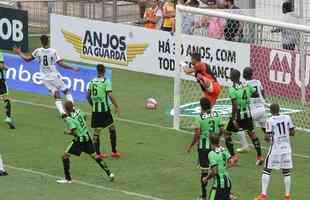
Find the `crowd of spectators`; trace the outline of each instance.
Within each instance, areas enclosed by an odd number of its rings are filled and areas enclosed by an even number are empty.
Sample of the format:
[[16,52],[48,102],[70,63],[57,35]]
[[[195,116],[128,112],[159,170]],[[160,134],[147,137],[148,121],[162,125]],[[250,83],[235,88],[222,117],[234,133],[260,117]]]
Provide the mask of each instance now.
[[[221,39],[225,39],[231,41],[240,41],[242,38],[243,27],[242,23],[236,20],[214,17],[199,15],[194,15],[190,13],[184,13],[182,16],[182,22],[181,26],[183,34],[206,36],[213,38]],[[174,32],[175,28],[175,9],[176,1],[166,0],[141,0],[140,7],[141,17],[145,28],[161,30],[170,32]],[[182,5],[200,8],[223,9],[232,9],[232,13],[236,13],[240,12],[238,7],[234,4],[234,0],[178,0],[177,4],[182,4]],[[144,8],[149,7],[146,9]]]

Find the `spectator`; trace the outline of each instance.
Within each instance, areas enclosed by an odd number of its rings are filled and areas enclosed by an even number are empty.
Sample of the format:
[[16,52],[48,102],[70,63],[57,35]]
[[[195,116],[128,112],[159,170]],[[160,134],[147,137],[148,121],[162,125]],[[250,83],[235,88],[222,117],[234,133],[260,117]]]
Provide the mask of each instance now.
[[[182,29],[182,33],[192,35],[193,33],[195,22],[195,15],[191,13],[183,13],[182,18],[182,23],[181,25]],[[185,5],[187,5],[193,7],[199,7],[199,3],[198,0],[189,0],[191,1],[187,1]]]
[[[213,38],[220,39],[224,37],[224,33],[225,23],[226,25],[225,20],[224,18],[216,17],[211,17],[208,21],[208,32],[207,36]],[[220,8],[220,6],[216,5],[215,8]]]
[[162,8],[162,4],[160,0],[154,0],[152,6],[148,9],[146,11],[144,15],[144,26],[145,28],[156,29],[161,29],[163,18]]
[[171,0],[166,0],[166,1],[163,6],[163,18],[164,16],[162,30],[165,31],[172,32],[174,30],[175,14],[175,10],[174,5],[169,1]]
[[[243,35],[242,36],[243,30],[243,24],[241,24],[238,20],[228,19],[226,23],[225,30],[224,28],[225,39],[229,41],[239,41],[242,39]],[[234,0],[225,0],[224,3],[225,8],[229,9],[233,9],[237,11],[233,11],[232,13],[236,13],[239,14],[241,13],[237,10],[241,9],[234,4]]]
[[139,6],[140,20],[143,20],[145,11],[146,11],[147,1],[148,0],[139,0],[137,1]]

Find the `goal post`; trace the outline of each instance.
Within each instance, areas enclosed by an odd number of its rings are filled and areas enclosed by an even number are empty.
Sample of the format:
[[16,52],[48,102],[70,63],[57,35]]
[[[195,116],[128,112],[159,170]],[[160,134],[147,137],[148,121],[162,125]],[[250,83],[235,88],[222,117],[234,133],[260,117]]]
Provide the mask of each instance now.
[[[232,84],[229,80],[229,74],[231,69],[238,69],[241,73],[245,67],[251,67],[254,71],[254,78],[261,81],[267,96],[267,103],[279,103],[282,108],[280,113],[290,114],[298,128],[305,131],[310,131],[310,111],[310,53],[308,47],[310,44],[310,27],[302,20],[288,15],[275,17],[269,16],[260,16],[249,14],[241,9],[238,14],[229,10],[207,9],[194,8],[187,6],[177,5],[176,10],[176,30],[175,34],[176,40],[176,55],[175,60],[176,66],[176,70],[174,82],[174,110],[173,114],[174,120],[173,126],[177,129],[191,129],[193,126],[193,119],[199,112],[199,107],[198,102],[202,95],[199,87],[195,80],[185,75],[182,70],[181,63],[186,62],[190,62],[190,54],[194,52],[202,55],[203,60],[210,65],[213,73],[215,74],[222,86],[222,92],[214,108],[223,113],[227,119],[230,114],[230,102],[228,98],[228,87]],[[187,28],[191,23],[193,27]],[[211,26],[217,25],[215,28]]]

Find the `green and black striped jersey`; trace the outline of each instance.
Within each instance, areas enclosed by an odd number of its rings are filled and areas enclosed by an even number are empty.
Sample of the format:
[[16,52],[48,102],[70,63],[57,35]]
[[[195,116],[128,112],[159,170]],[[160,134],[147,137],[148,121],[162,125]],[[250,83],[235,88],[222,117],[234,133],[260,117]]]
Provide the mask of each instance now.
[[92,111],[95,112],[105,112],[110,111],[110,109],[108,93],[112,91],[112,89],[111,84],[109,80],[104,78],[96,78],[92,80],[91,80],[88,87],[88,91],[90,94],[90,98],[92,102]]

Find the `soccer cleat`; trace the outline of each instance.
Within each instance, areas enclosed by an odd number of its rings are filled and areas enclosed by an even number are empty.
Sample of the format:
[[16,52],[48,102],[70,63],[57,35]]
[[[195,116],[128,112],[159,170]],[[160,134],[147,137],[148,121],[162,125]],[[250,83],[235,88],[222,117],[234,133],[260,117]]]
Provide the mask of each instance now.
[[289,196],[286,196],[285,195],[284,200],[291,200],[293,199]]
[[7,176],[9,174],[5,171],[0,171],[0,176]]
[[263,165],[264,161],[264,160],[263,156],[257,156],[256,161],[256,165],[258,166]]
[[70,184],[73,182],[70,180],[64,179],[60,179],[56,181],[58,184]]
[[115,178],[114,174],[112,172],[109,176],[110,181],[113,182]]
[[13,123],[12,118],[7,117],[5,120],[5,121],[9,126],[10,129],[15,129],[16,128],[14,124]]
[[105,153],[102,153],[98,154],[100,155],[96,154],[96,158],[104,159],[109,157],[109,155]]
[[244,147],[242,147],[237,149],[236,152],[239,153],[246,153],[250,152],[251,148],[248,146]]
[[262,194],[261,194],[256,198],[253,200],[267,200],[267,199],[266,195]]
[[112,152],[111,155],[111,157],[116,158],[120,158],[121,156],[120,152]]

